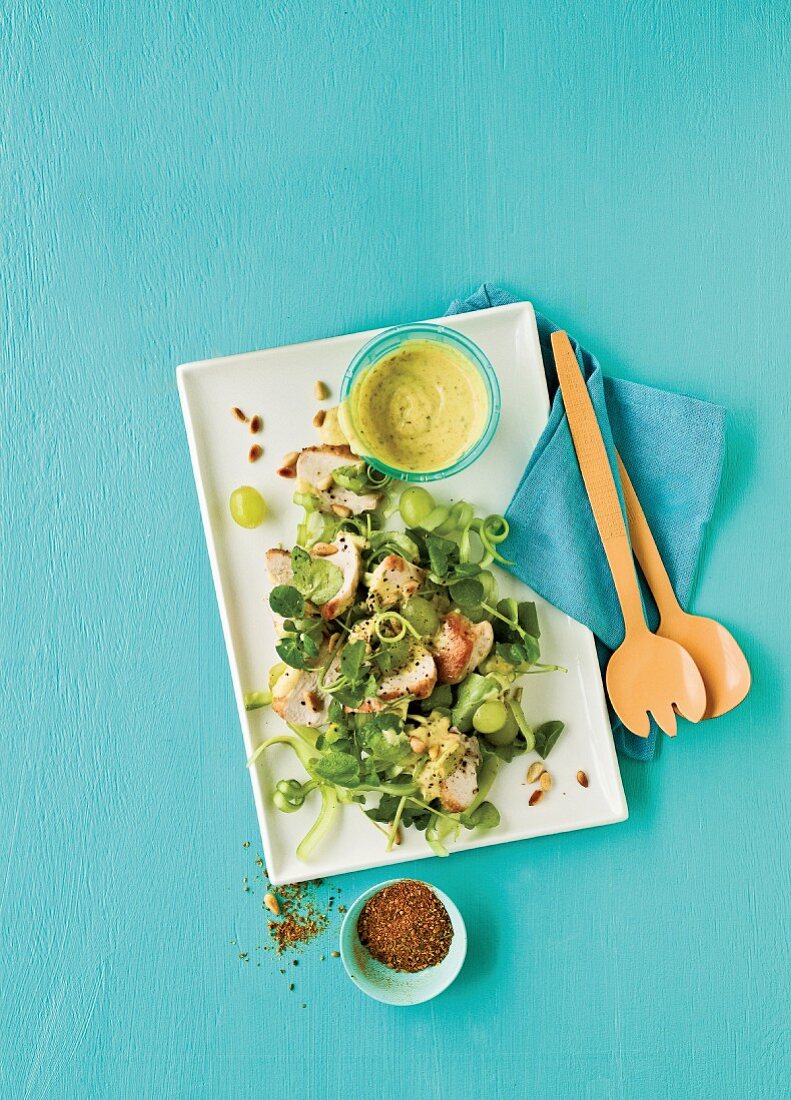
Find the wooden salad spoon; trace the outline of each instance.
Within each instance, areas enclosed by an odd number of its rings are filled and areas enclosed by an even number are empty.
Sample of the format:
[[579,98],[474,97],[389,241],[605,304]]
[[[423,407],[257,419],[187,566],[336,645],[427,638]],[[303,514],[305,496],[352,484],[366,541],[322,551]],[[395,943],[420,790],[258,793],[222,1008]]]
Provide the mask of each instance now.
[[586,384],[567,334],[558,330],[551,338],[558,376],[570,429],[582,476],[613,579],[624,619],[625,639],[611,656],[606,671],[607,690],[615,712],[628,730],[645,738],[650,734],[650,713],[668,736],[676,735],[676,710],[693,723],[702,719],[706,706],[705,686],[694,660],[679,643],[651,632],[646,622],[632,551],[620,502],[605,446]]
[[679,603],[649,525],[629,476],[618,454],[618,462],[633,551],[655,600],[660,617],[657,635],[678,642],[692,657],[700,672],[705,686],[707,703],[703,717],[707,719],[725,714],[743,701],[751,686],[750,668],[741,649],[729,631],[715,620],[685,612]]

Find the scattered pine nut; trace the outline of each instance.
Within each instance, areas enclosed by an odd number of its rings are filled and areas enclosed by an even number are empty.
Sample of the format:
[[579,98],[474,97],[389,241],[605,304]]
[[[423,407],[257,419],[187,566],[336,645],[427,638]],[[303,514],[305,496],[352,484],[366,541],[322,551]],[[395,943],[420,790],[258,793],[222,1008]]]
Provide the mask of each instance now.
[[337,504],[333,504],[331,507],[331,511],[340,518],[349,518],[352,514],[351,509],[343,505]]
[[284,455],[281,466],[277,471],[278,475],[285,478],[296,478],[296,465],[299,455],[299,451],[292,451]]
[[262,418],[256,414],[251,418],[250,423],[250,433],[256,434],[260,432],[263,425]]
[[432,761],[437,759],[439,755],[440,750],[438,745],[432,745],[429,749],[429,757]]
[[259,444],[254,444],[250,449],[248,455],[249,462],[254,463],[263,455],[263,449]]
[[543,797],[544,793],[543,789],[539,788],[533,791],[529,799],[529,806],[533,806],[537,804]]
[[314,416],[312,423],[314,427],[319,428],[323,426],[326,416],[326,410],[322,409],[319,409]]
[[267,909],[275,915],[280,915],[280,906],[277,898],[273,893],[269,892],[265,895],[264,902]]
[[589,785],[589,780],[587,774],[581,770],[577,772],[576,777],[577,781],[582,788],[587,788]]
[[232,407],[231,411],[233,416],[239,421],[243,423],[248,423],[248,418],[244,412],[238,407]]
[[326,492],[332,488],[334,484],[334,480],[332,474],[328,474],[316,483],[317,490]]
[[334,555],[338,552],[338,547],[329,543],[318,543],[313,547],[312,552],[316,557],[326,557]]
[[531,764],[527,772],[526,778],[528,783],[532,783],[537,782],[544,771],[544,766],[542,762],[538,761]]
[[317,401],[323,401],[327,399],[329,395],[329,389],[323,381],[316,381],[314,384],[314,396]]
[[540,787],[544,792],[548,792],[551,788],[553,784],[552,776],[548,772],[544,771],[539,778]]
[[417,737],[410,737],[409,743],[411,750],[418,755],[425,754],[427,746],[422,740]]

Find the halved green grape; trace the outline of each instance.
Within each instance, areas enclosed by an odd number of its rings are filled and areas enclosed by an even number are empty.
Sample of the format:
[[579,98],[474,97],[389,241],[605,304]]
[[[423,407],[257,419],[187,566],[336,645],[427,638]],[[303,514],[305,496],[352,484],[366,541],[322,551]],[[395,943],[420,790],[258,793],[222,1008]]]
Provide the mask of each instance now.
[[428,599],[416,596],[408,600],[402,610],[402,615],[415,629],[423,637],[432,637],[439,628],[440,622],[438,613]]
[[230,510],[232,518],[239,526],[249,529],[257,528],[267,516],[267,506],[262,496],[255,488],[248,486],[241,486],[232,492],[230,499]]
[[519,732],[519,727],[512,713],[508,713],[504,725],[498,730],[484,734],[488,742],[495,746],[503,746],[511,744],[516,738]]
[[478,732],[488,735],[497,733],[506,723],[508,716],[508,712],[504,704],[497,699],[483,702],[474,713],[472,721],[473,726]]
[[431,513],[435,506],[433,498],[429,491],[421,487],[417,486],[405,490],[400,496],[399,505],[399,510],[404,523],[409,527],[419,527],[424,519]]

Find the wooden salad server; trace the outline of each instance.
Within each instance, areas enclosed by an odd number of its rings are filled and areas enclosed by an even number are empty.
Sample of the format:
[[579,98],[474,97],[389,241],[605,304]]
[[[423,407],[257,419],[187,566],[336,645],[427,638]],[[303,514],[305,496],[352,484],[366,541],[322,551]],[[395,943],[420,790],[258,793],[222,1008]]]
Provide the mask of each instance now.
[[614,710],[627,729],[645,738],[650,734],[650,713],[668,736],[676,735],[676,710],[693,723],[702,719],[706,706],[705,686],[694,660],[679,643],[651,633],[646,622],[632,551],[618,494],[604,443],[587,387],[567,334],[561,331],[552,334],[551,341],[568,421],[582,476],[613,579],[624,619],[625,639],[611,656],[606,671],[606,686]]
[[751,686],[750,668],[741,649],[729,631],[715,620],[685,612],[680,605],[637,495],[619,454],[618,461],[633,551],[648,584],[660,615],[657,635],[678,642],[692,657],[703,679],[707,701],[703,718],[717,717],[735,708],[745,697]]

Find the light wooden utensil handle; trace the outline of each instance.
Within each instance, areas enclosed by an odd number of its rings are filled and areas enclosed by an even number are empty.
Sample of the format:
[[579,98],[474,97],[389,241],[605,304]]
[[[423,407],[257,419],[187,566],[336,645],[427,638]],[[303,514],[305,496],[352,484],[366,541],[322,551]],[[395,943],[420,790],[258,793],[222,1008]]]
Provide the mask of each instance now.
[[617,454],[618,465],[620,474],[633,551],[638,561],[662,617],[667,617],[680,608],[679,603],[653,535],[635,490],[619,454]]
[[610,567],[623,615],[626,632],[635,629],[647,630],[634,562],[620,502],[605,446],[586,384],[567,334],[561,331],[552,334],[551,340],[558,376],[570,429],[581,472],[596,523]]

